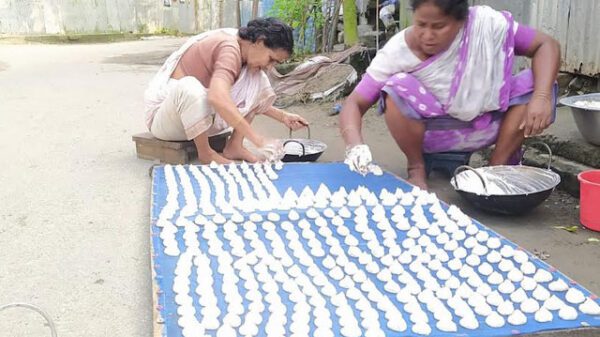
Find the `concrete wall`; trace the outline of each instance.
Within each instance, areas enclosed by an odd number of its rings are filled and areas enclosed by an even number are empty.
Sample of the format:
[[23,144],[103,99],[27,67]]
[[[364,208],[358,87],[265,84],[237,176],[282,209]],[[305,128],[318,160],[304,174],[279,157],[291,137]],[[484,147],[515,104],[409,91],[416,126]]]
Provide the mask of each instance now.
[[130,32],[135,33],[154,33],[163,30],[171,31],[175,30],[184,33],[194,33],[220,27],[233,27],[237,25],[237,18],[235,8],[236,0],[170,0],[171,7],[164,6],[164,0],[0,0],[0,34],[15,35],[62,34],[84,34]]

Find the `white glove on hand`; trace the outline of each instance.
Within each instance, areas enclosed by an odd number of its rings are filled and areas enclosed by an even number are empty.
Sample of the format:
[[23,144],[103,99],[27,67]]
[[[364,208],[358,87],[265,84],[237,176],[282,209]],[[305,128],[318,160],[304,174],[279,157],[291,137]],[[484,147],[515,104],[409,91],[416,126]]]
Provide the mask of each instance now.
[[278,139],[274,139],[266,142],[264,146],[257,149],[258,155],[264,158],[265,161],[272,162],[280,161],[284,156],[285,154],[282,141]]
[[372,165],[372,155],[368,145],[364,144],[360,144],[347,149],[344,162],[348,165],[351,171],[354,171],[364,176],[365,175],[370,172],[370,165]]

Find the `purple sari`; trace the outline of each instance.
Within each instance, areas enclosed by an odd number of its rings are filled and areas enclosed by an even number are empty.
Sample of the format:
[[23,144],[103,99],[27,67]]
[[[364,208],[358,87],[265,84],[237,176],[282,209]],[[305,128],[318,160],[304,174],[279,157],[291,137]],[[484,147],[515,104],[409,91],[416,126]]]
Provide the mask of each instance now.
[[[384,98],[389,95],[402,113],[409,118],[423,121],[426,126],[423,152],[428,153],[474,151],[495,143],[505,113],[511,106],[527,104],[533,91],[533,72],[526,70],[512,76],[514,54],[525,54],[535,35],[535,30],[515,23],[509,12],[498,12],[486,6],[471,7],[465,24],[448,50],[420,62],[407,63],[398,54],[405,55],[411,52],[406,45],[398,47],[399,42],[405,44],[404,35],[391,46],[386,45],[373,61],[356,90],[365,98],[373,99],[376,91],[380,101],[379,113],[385,112]],[[403,58],[415,57],[410,55]]]
[[[402,113],[409,118],[424,121],[426,128],[423,144],[423,153],[453,152],[472,152],[494,144],[497,139],[504,113],[512,106],[528,104],[534,89],[526,84],[534,82],[532,72],[528,69],[512,77],[513,87],[519,94],[511,93],[506,109],[483,113],[470,122],[462,121],[450,116],[440,108],[441,104],[431,100],[434,109],[419,109],[430,100],[425,99],[413,101],[403,97],[405,85],[416,80],[409,75],[403,80],[393,77],[382,89],[382,93],[379,103],[379,113],[385,113],[385,96],[389,95]],[[558,86],[555,84],[553,90],[553,123],[555,117]]]

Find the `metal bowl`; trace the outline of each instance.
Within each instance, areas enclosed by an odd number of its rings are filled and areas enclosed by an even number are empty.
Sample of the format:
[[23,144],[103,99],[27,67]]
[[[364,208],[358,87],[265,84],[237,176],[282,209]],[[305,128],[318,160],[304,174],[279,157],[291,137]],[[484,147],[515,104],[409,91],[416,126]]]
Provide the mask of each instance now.
[[317,140],[311,139],[310,127],[307,126],[308,139],[300,138],[291,138],[292,134],[291,128],[289,131],[290,138],[283,142],[285,154],[281,161],[286,162],[313,162],[317,160],[327,148],[326,144]]
[[584,139],[588,142],[596,145],[600,145],[600,93],[595,93],[593,94],[589,94],[569,97],[561,99],[560,103],[571,108],[572,113],[577,126]]
[[452,181],[453,186],[460,190],[471,193],[484,196],[510,196],[531,194],[546,190],[551,189],[560,183],[560,176],[551,170],[523,165],[502,165],[500,166],[491,166],[472,169],[463,165],[465,170],[456,175]]
[[462,166],[458,168],[451,182],[456,191],[464,198],[475,206],[489,212],[505,214],[520,214],[528,212],[539,205],[548,198],[554,189],[560,182],[560,176],[551,170],[521,165],[515,166],[493,166],[474,169],[467,166]]
[[527,145],[530,147],[541,144],[548,152],[549,161],[546,169],[522,165],[512,166],[491,166],[474,169],[468,166],[461,166],[456,169],[451,184],[460,195],[475,206],[486,211],[503,214],[520,214],[528,212],[546,200],[561,180],[559,175],[550,169],[552,160],[552,150],[548,145],[542,142],[534,142]]
[[301,139],[295,138],[293,139],[289,139],[284,142],[284,150],[285,154],[281,161],[286,162],[311,162],[315,161],[320,157],[327,147],[327,145],[321,141],[310,139]]

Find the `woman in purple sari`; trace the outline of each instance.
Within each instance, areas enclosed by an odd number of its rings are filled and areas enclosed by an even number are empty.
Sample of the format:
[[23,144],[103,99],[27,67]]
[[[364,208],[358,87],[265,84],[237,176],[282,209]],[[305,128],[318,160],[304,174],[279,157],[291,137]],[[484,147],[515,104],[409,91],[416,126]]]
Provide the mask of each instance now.
[[[472,151],[496,144],[489,164],[500,165],[508,163],[511,156],[519,150],[524,138],[539,134],[554,121],[556,86],[555,82],[560,63],[560,47],[557,41],[545,34],[514,21],[510,13],[497,11],[487,6],[468,7],[468,0],[411,0],[413,11],[413,25],[395,35],[377,54],[361,81],[345,102],[340,115],[340,130],[347,146],[346,162],[353,169],[365,175],[372,166],[370,149],[363,142],[361,132],[363,115],[375,102],[379,101],[379,111],[384,117],[391,134],[408,159],[408,181],[422,188],[427,188],[423,153]],[[512,75],[514,55],[523,55],[532,58],[533,69]]]

